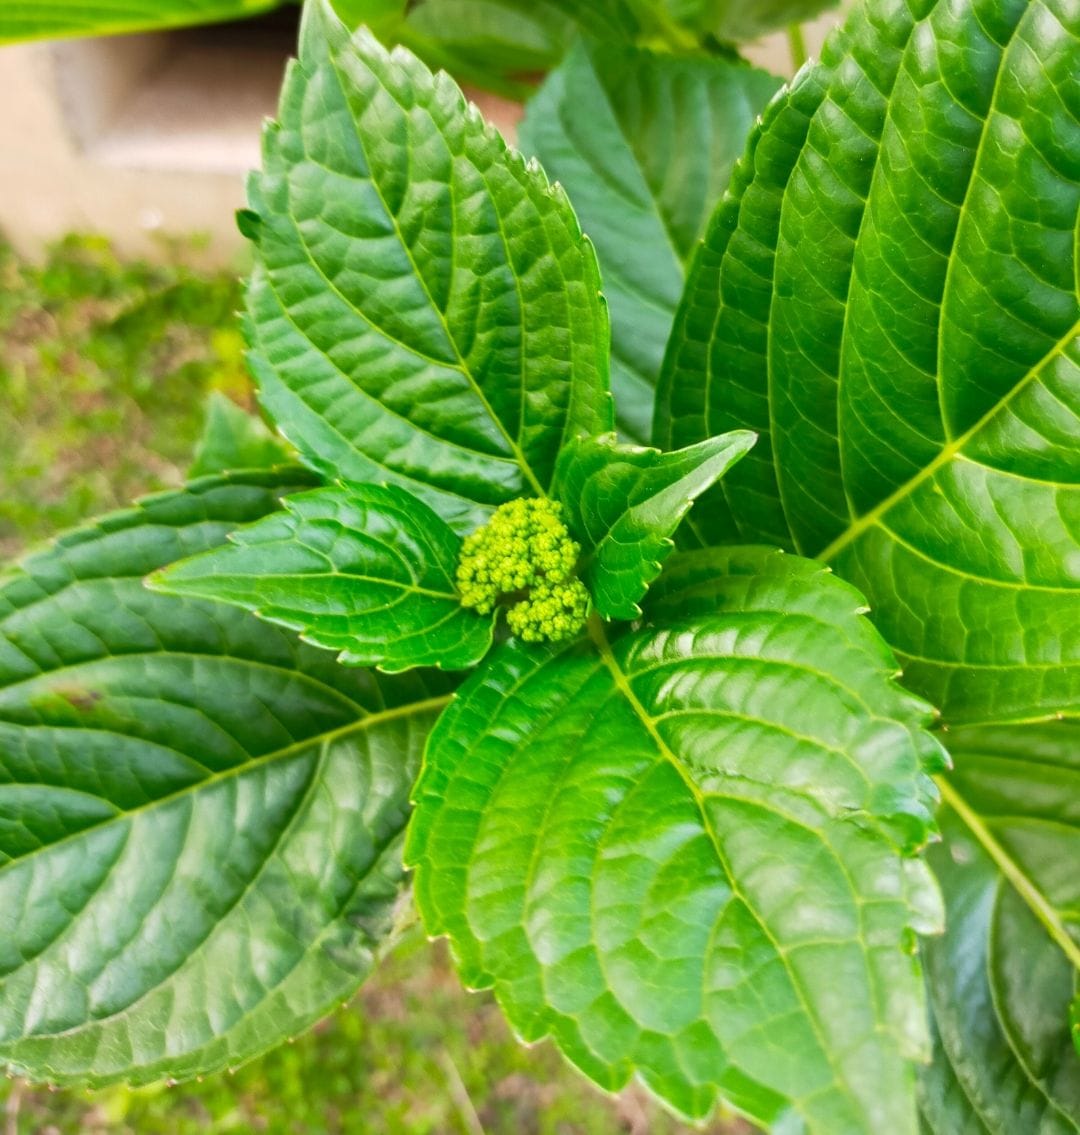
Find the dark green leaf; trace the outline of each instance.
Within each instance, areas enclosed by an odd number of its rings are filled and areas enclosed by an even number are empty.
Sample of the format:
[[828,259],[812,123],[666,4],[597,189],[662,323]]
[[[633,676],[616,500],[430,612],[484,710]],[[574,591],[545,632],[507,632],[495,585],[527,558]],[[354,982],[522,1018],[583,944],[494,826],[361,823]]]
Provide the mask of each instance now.
[[1076,232],[1080,198],[1080,107],[1073,82],[1080,62],[1080,8],[1066,0],[925,0],[919,5],[860,6],[827,45],[822,66],[804,72],[767,113],[695,260],[666,359],[657,439],[665,449],[738,427],[760,431],[763,440],[693,519],[704,542],[763,540],[821,556],[868,595],[879,627],[904,661],[907,681],[956,721],[1025,719],[1080,707],[1080,305]]
[[609,645],[595,620],[592,640],[543,649],[507,644],[471,678],[432,734],[416,795],[406,860],[417,867],[416,896],[429,933],[450,935],[466,983],[493,989],[517,1030],[529,1042],[550,1034],[568,1057],[603,1087],[616,1091],[635,1073],[673,1108],[702,1118],[721,1095],[762,1123],[827,1135],[910,1135],[915,1129],[914,1069],[907,1062],[929,1054],[914,934],[939,928],[937,890],[921,859],[908,857],[929,836],[933,789],[923,769],[941,755],[925,726],[928,707],[893,684],[894,662],[870,623],[859,616],[861,597],[819,566],[766,551],[713,552],[709,573],[716,586],[709,614],[629,633]]
[[617,444],[614,435],[575,439],[564,448],[557,467],[556,489],[566,511],[568,527],[581,545],[584,557],[582,575],[598,612],[606,619],[632,620],[641,613],[638,605],[674,544],[671,537],[697,497],[749,451],[756,438],[744,430],[712,439],[672,453]]
[[946,843],[930,859],[945,890],[948,929],[945,938],[924,944],[924,957],[936,1034],[934,1064],[922,1076],[921,1105],[927,1130],[937,1135],[1073,1135],[1080,1130],[1080,1061],[1070,1038],[1069,1016],[1080,972],[1080,722],[959,730],[947,737],[957,767],[943,785],[942,828]]
[[192,477],[237,470],[270,469],[290,461],[290,449],[272,434],[258,417],[248,413],[220,392],[213,391],[208,399],[206,420],[189,473]]
[[531,101],[519,134],[523,150],[537,155],[549,175],[566,187],[584,228],[596,245],[612,315],[612,376],[619,427],[635,441],[649,440],[655,387],[668,334],[683,285],[685,267],[703,232],[710,210],[725,188],[753,121],[781,81],[737,61],[713,57],[682,57],[607,43],[579,43]]
[[354,991],[370,967],[401,887],[400,842],[411,784],[427,729],[444,702],[445,680],[419,674],[392,680],[338,667],[327,654],[298,644],[294,637],[227,606],[151,594],[140,582],[147,571],[221,542],[228,531],[275,508],[279,494],[312,483],[309,474],[207,478],[65,536],[0,580],[0,1062],[35,1080],[96,1083],[183,1078],[235,1065],[305,1028]]
[[547,488],[563,438],[611,429],[611,404],[607,386],[608,330],[596,263],[564,195],[486,126],[446,75],[433,76],[413,57],[399,48],[392,57],[365,31],[351,39],[322,0],[305,8],[300,60],[288,70],[279,118],[265,136],[265,170],[250,183],[251,206],[260,216],[257,266],[247,290],[252,364],[266,408],[308,462],[327,475],[357,482],[392,480],[426,500],[461,533],[475,528],[498,503]]
[[[579,31],[616,43],[628,43],[660,33],[672,23],[661,0],[594,0],[586,5],[573,0],[532,0],[527,5],[518,0],[417,0],[407,6],[388,0],[334,0],[334,7],[351,27],[367,23],[384,43],[401,43],[434,68],[444,68],[457,79],[514,98],[527,98],[543,74],[559,64]],[[697,45],[691,33],[674,28],[690,48]]]
[[404,23],[397,29],[396,37],[433,67],[444,67],[460,81],[467,81],[511,96],[524,97],[535,85],[538,75],[556,65],[563,58],[578,28],[573,14],[560,0],[537,0],[525,6],[518,0],[427,0],[413,7]]
[[480,661],[491,645],[492,621],[460,606],[454,579],[462,541],[423,503],[394,486],[353,485],[326,488],[285,498],[285,509],[229,535],[232,543],[171,566],[149,578],[150,586],[168,593],[221,601],[245,608],[271,622],[299,631],[306,642],[339,652],[337,660],[348,665],[373,666],[391,672],[427,665],[460,670]]

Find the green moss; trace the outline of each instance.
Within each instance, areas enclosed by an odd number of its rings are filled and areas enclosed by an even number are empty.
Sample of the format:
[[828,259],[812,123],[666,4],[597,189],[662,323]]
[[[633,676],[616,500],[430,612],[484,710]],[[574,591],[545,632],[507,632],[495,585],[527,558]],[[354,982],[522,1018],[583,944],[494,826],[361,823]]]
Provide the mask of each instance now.
[[234,314],[240,304],[240,286],[236,272],[201,273],[190,265],[197,252],[190,241],[167,246],[163,263],[123,262],[100,237],[69,237],[50,249],[41,265],[23,261],[0,243],[0,525],[0,556],[12,556],[24,546],[91,514],[122,505],[137,494],[181,483],[200,429],[206,392],[217,388],[243,403],[251,397],[242,357],[243,346]]

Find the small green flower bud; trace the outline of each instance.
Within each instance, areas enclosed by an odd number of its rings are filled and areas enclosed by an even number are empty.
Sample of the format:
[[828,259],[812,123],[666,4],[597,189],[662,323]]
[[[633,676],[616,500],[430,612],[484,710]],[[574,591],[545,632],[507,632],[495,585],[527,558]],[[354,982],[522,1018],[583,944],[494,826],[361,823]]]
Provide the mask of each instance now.
[[500,601],[508,604],[507,622],[512,634],[526,642],[559,641],[572,637],[583,628],[589,609],[589,594],[574,574],[580,550],[561,519],[561,505],[547,499],[523,498],[500,505],[487,523],[464,540],[457,573],[457,583],[462,605],[488,615]]

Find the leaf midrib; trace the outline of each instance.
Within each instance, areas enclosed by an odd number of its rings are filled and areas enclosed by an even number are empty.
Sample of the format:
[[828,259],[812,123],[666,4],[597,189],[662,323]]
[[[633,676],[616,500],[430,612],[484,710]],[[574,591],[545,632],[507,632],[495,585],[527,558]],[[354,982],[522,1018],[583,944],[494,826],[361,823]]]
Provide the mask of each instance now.
[[[468,365],[450,328],[445,314],[436,302],[429,289],[426,279],[420,271],[411,248],[404,238],[397,215],[391,210],[376,179],[372,175],[370,182],[393,228],[399,244],[408,259],[414,274],[458,359],[458,368],[466,379],[488,415],[502,435],[521,470],[537,495],[543,496],[544,492],[518,441],[510,435],[500,417],[496,414]],[[349,106],[349,99],[335,53],[332,49],[326,57],[345,104]],[[406,115],[409,111],[369,67],[368,71],[381,89]],[[361,130],[357,128],[353,132],[370,170],[372,167]],[[508,262],[518,296],[520,313],[524,312],[518,274]],[[456,225],[456,202],[453,198],[453,167],[446,185],[452,197],[451,215]],[[522,374],[521,398],[524,405],[527,392]],[[432,120],[436,132],[446,141],[433,116]],[[501,233],[503,229],[501,215],[496,211]],[[522,350],[521,365],[524,369],[524,354]],[[487,180],[477,166],[486,186]]]
[[1068,932],[1056,909],[994,835],[988,826],[963,796],[950,779],[938,774],[934,779],[943,801],[956,813],[989,857],[1043,926],[1049,936],[1062,951],[1074,969],[1080,972],[1080,947]]
[[702,825],[729,881],[733,894],[740,899],[761,929],[781,963],[818,1042],[819,1049],[833,1073],[836,1087],[845,1090],[845,1082],[834,1061],[832,1047],[827,1042],[817,1015],[804,993],[801,981],[790,965],[786,952],[775,939],[771,929],[742,891],[707,816],[705,797],[675,753],[670,748],[656,727],[654,720],[634,692],[628,676],[615,659],[601,621],[594,613],[589,619],[588,631],[617,688],[651,737],[661,755],[675,770],[693,799],[702,819]]
[[[209,789],[222,782],[242,776],[253,770],[293,756],[312,746],[326,746],[347,735],[390,721],[407,718],[416,714],[444,709],[455,696],[450,694],[430,698],[370,714],[346,725],[314,735],[277,750],[248,760],[131,809],[125,809],[99,822],[81,829],[30,853],[34,855],[46,853],[117,823],[128,822],[132,817],[149,812],[179,798]],[[0,876],[16,865],[24,862],[31,856],[25,855],[8,861],[0,867]]]
[[[997,947],[995,936],[990,932],[987,939],[986,972],[987,984],[990,991],[993,1008],[1006,1043],[1014,1058],[1039,1096],[1054,1115],[1063,1120],[1075,1130],[1080,1130],[1080,1126],[1048,1090],[1046,1078],[1040,1076],[1031,1061],[1023,1043],[1017,1036],[1015,1027],[1004,1012],[994,971],[994,963]],[[995,915],[991,915],[991,924],[999,909],[1005,884],[999,879],[994,888],[994,903]]]
[[[641,178],[650,209],[681,276],[685,278],[687,262],[694,248],[685,256],[678,250],[669,222],[662,209],[641,157],[619,114],[616,106],[607,87],[601,79],[590,52],[583,48],[588,59],[590,71],[603,100],[608,108],[617,131]],[[598,177],[617,195],[637,205],[641,203],[628,197],[623,187],[612,178],[596,162],[591,151],[587,149],[582,155],[585,161]],[[670,317],[674,314],[675,305],[662,307],[653,296],[652,303]]]
[[1030,386],[1054,360],[1063,355],[1066,350],[1080,335],[1080,317],[1071,328],[1032,366],[1007,394],[1000,398],[966,431],[943,446],[935,458],[872,509],[860,516],[815,558],[828,563],[861,536],[896,506],[905,500],[919,487],[961,454],[962,450],[1015,398]]
[[[197,585],[203,581],[208,583],[223,580],[243,583],[251,579],[297,583],[316,580],[342,580],[348,583],[356,582],[376,585],[407,593],[426,596],[459,604],[459,596],[452,592],[439,591],[408,582],[386,577],[373,577],[348,571],[333,570],[317,572],[274,573],[263,576],[258,576],[230,573],[220,573],[186,580],[180,576],[172,585],[161,589],[221,601],[223,597],[211,589],[203,590]],[[302,608],[279,607],[277,603],[270,603],[275,609],[298,610]]]
[[[257,15],[276,6],[275,0],[263,0],[257,4],[248,0],[242,6],[235,3],[224,2],[175,10],[164,18],[159,17],[160,4],[128,5],[129,16],[119,16],[106,23],[95,21],[84,10],[76,27],[71,25],[70,16],[64,18],[69,5],[52,5],[52,14],[42,14],[37,3],[27,3],[5,18],[15,24],[14,37],[0,37],[0,44],[15,44],[21,38],[80,38],[91,35],[95,37],[122,34],[144,30],[147,16],[151,17],[154,30],[164,30],[187,27],[194,23],[209,24]],[[25,25],[18,31],[18,20]],[[140,20],[139,10],[145,13]],[[26,11],[31,13],[28,21]]]

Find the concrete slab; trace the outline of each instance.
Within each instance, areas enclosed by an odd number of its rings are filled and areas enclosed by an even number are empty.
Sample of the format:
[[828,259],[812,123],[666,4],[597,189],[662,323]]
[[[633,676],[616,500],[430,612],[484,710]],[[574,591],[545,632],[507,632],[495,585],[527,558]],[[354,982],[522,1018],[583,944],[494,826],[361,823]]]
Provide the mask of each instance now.
[[[0,48],[0,187],[0,228],[24,255],[37,255],[45,243],[75,229],[107,234],[124,254],[153,256],[161,234],[206,233],[208,262],[229,263],[243,248],[232,215],[242,204],[245,171],[258,164],[260,123],[274,111],[283,68],[295,41],[295,11],[286,10],[261,20],[173,32]],[[754,62],[780,73],[791,73],[787,42],[782,33],[747,49]],[[491,96],[471,91],[486,115],[511,138],[521,109]],[[808,48],[816,54],[835,16],[806,26]]]

